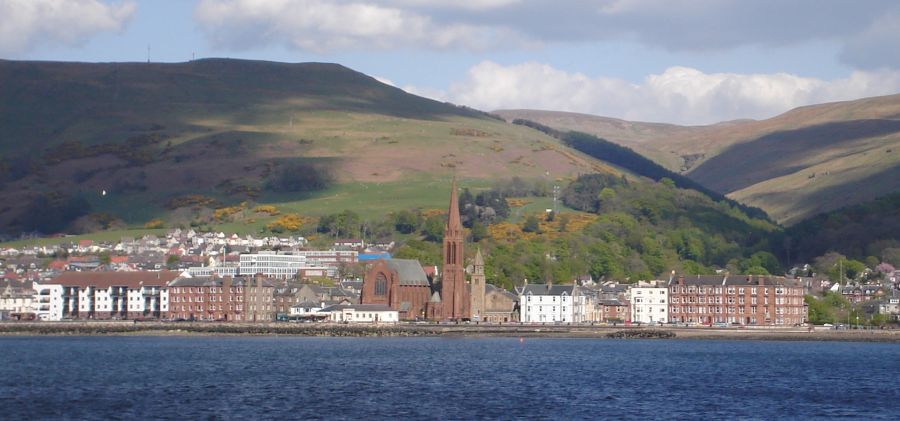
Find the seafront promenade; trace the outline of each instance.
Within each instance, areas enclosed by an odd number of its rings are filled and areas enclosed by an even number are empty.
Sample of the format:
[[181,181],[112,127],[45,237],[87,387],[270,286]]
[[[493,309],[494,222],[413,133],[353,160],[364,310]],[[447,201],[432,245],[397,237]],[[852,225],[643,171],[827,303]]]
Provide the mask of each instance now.
[[674,335],[678,339],[824,341],[900,342],[900,330],[835,330],[819,327],[811,331],[806,328],[760,328],[666,327],[587,325],[459,324],[407,324],[355,325],[328,323],[244,323],[190,322],[75,321],[71,322],[14,322],[0,323],[0,336],[81,335],[87,336],[96,335],[273,335],[351,337],[403,337],[442,336],[548,338],[607,338],[611,333],[628,332],[628,336],[639,338],[648,338]]

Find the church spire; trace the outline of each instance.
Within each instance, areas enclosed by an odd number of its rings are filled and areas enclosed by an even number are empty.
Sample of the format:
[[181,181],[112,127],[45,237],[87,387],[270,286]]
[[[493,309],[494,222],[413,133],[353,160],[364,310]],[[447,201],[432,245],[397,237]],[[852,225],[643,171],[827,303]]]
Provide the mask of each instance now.
[[458,197],[455,176],[452,181],[450,203],[448,211],[447,231],[456,230],[462,230],[460,219]]

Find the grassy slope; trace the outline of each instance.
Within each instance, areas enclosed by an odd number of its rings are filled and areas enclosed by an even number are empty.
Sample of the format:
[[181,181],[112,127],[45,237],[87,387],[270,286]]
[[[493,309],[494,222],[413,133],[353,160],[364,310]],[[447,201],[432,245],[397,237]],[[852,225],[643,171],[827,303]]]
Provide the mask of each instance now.
[[518,110],[496,112],[505,118],[529,118],[550,126],[585,131],[624,145],[672,169],[689,170],[688,175],[702,184],[749,205],[762,208],[779,222],[792,224],[817,213],[868,200],[900,189],[900,111],[900,94],[859,100],[802,107],[767,120],[727,122],[709,126],[688,127],[662,124],[633,122],[579,114]]
[[[263,195],[256,201],[283,205],[284,209],[315,215],[350,208],[379,213],[413,207],[443,207],[449,178],[456,173],[474,186],[486,185],[488,180],[513,177],[563,179],[594,170],[616,171],[608,166],[567,148],[551,137],[487,117],[479,112],[417,97],[336,64],[290,64],[234,60],[204,60],[174,64],[116,63],[101,64],[0,61],[0,153],[5,162],[29,157],[44,162],[50,147],[75,140],[83,145],[120,144],[135,136],[160,135],[164,141],[148,149],[152,162],[136,165],[110,154],[47,164],[41,172],[2,186],[8,204],[0,212],[0,227],[14,229],[17,216],[36,191],[81,191],[98,211],[109,212],[135,225],[157,216],[172,217],[163,206],[170,197],[183,194],[206,194],[229,204],[244,198],[228,192],[227,184],[263,188],[267,176],[286,162],[304,160],[331,168],[339,183],[329,190],[312,195]],[[143,191],[127,187],[135,183],[143,186]]]

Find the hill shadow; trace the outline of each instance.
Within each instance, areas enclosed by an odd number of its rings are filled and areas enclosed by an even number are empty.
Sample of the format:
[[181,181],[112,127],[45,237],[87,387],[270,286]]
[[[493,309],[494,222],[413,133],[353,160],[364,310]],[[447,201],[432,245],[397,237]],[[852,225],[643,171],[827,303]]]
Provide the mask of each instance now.
[[866,119],[822,124],[793,130],[774,132],[751,141],[738,144],[730,147],[718,155],[704,162],[689,174],[692,178],[722,193],[732,192],[770,179],[794,173],[810,165],[795,163],[806,156],[818,154],[821,150],[841,144],[900,132],[900,120],[880,119]]

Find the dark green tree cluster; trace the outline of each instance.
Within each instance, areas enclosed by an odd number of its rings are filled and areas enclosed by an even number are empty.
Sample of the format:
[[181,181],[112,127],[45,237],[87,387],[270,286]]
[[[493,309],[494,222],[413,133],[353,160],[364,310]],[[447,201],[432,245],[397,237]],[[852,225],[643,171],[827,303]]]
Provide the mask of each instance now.
[[317,229],[318,232],[332,235],[336,237],[355,237],[361,235],[361,230],[362,226],[360,216],[356,213],[346,209],[345,211],[338,213],[326,215],[320,218]]
[[795,262],[810,262],[816,257],[833,251],[857,260],[863,261],[870,257],[875,260],[887,262],[900,267],[900,193],[895,193],[869,202],[822,214],[794,225],[785,231],[785,238],[781,243],[785,254],[785,258]]
[[480,192],[476,195],[472,194],[469,189],[464,189],[459,198],[459,210],[463,225],[468,228],[473,228],[476,224],[489,225],[506,219],[510,213],[510,209],[505,196],[500,191],[492,189]]

